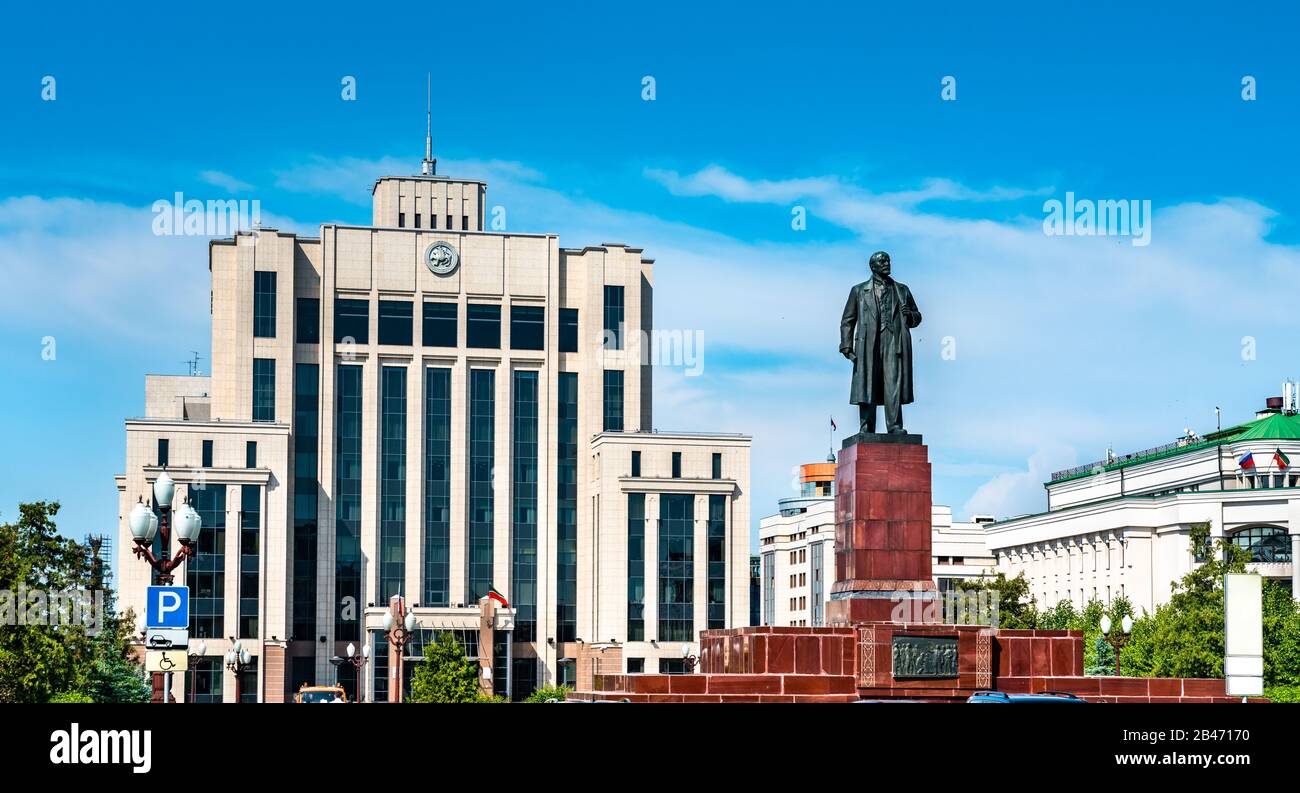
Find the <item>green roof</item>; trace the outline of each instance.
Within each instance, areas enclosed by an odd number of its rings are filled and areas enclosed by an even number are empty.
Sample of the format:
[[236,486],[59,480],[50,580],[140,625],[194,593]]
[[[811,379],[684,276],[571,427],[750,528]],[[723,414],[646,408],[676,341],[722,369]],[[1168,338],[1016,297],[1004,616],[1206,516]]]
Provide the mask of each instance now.
[[1300,415],[1288,415],[1280,413],[1271,413],[1254,420],[1212,433],[1195,442],[1177,442],[1131,454],[1109,462],[1102,461],[1054,473],[1047,485],[1055,484],[1091,475],[1100,471],[1110,472],[1135,465],[1175,456],[1228,442],[1267,440],[1300,440]]

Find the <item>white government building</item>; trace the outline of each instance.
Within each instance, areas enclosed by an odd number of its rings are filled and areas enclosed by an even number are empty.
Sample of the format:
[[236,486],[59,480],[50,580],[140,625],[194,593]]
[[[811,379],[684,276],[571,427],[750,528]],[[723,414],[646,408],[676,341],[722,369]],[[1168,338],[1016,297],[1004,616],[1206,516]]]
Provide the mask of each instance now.
[[[789,627],[826,626],[826,611],[835,577],[835,511],[834,484],[836,463],[832,461],[800,465],[800,495],[779,500],[777,514],[761,518],[759,532],[759,583],[760,603],[758,624]],[[932,505],[932,577],[941,592],[953,591],[960,581],[994,575],[994,560],[985,543],[984,527],[994,519],[990,516],[975,516],[971,522],[954,522],[949,506]]]
[[[644,342],[652,330],[653,262],[623,243],[566,249],[555,235],[484,230],[486,184],[439,176],[427,147],[422,175],[379,178],[374,185],[372,225],[323,224],[315,238],[265,228],[210,242],[212,375],[146,377],[144,416],[126,420],[126,471],[116,478],[120,501],[118,578],[121,602],[141,612],[152,571],[128,552],[134,542],[126,517],[164,470],[177,482],[176,506],[187,499],[204,521],[196,556],[174,572],[191,594],[190,651],[203,639],[207,650],[192,673],[174,676],[174,694],[184,701],[233,701],[236,682],[221,660],[235,639],[251,650],[252,665],[239,681],[243,701],[286,701],[301,684],[340,681],[356,696],[354,667],[330,664],[350,644],[375,648],[361,682],[364,699],[387,699],[389,682],[383,620],[391,595],[404,595],[419,625],[406,656],[416,661],[437,630],[454,630],[472,658],[491,652],[496,692],[519,699],[543,683],[572,682],[583,643],[620,644],[626,671],[680,671],[684,650],[702,630],[749,624],[749,436],[659,432],[652,428],[652,374]],[[512,606],[496,612],[492,648],[478,647],[479,601],[494,586]]]
[[[1054,473],[1046,484],[1048,511],[996,521],[985,526],[988,545],[997,560],[997,570],[1011,577],[1024,573],[1041,608],[1067,599],[1078,606],[1095,597],[1107,603],[1120,594],[1128,597],[1141,613],[1168,601],[1172,585],[1195,564],[1187,533],[1192,524],[1209,522],[1213,537],[1224,537],[1251,552],[1251,571],[1287,584],[1293,593],[1300,593],[1294,557],[1300,550],[1300,472],[1281,464],[1284,457],[1300,463],[1300,427],[1295,384],[1286,383],[1283,397],[1272,397],[1251,421],[1200,436],[1190,432],[1170,444]],[[1254,467],[1239,464],[1250,453]]]

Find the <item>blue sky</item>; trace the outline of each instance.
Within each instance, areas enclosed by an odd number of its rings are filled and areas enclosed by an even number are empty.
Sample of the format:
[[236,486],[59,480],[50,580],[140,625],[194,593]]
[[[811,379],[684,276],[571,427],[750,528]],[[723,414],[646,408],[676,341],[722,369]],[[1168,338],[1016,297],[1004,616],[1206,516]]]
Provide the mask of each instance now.
[[[206,239],[151,235],[149,205],[172,196],[259,199],[265,217],[306,234],[325,221],[369,222],[368,189],[376,175],[416,171],[422,152],[425,72],[434,71],[435,149],[443,173],[489,180],[488,206],[505,206],[510,230],[559,232],[565,246],[627,241],[656,259],[656,325],[704,332],[706,365],[699,378],[668,369],[655,377],[658,427],[752,433],[754,518],[791,492],[792,466],[825,457],[827,415],[850,428],[846,363],[836,355],[838,310],[872,250],[887,249],[926,317],[916,335],[918,402],[906,411],[908,429],[925,434],[935,468],[935,499],[958,512],[1009,515],[1043,508],[1041,483],[1052,470],[1171,440],[1185,428],[1212,429],[1216,404],[1229,422],[1244,418],[1299,371],[1291,288],[1300,259],[1296,196],[1300,55],[1293,41],[1297,13],[1285,6],[1182,4],[1180,18],[1107,2],[1048,12],[1041,3],[1003,4],[998,12],[970,4],[652,4],[619,11],[602,4],[492,4],[491,9],[387,6],[371,17],[350,5],[315,4],[298,11],[200,12],[179,7],[142,19],[97,5],[52,19],[21,6],[0,34],[0,373],[0,411],[8,426],[0,460],[0,520],[12,519],[21,500],[58,498],[64,532],[110,531],[117,517],[113,477],[124,465],[122,418],[141,414],[145,372],[181,373],[192,349],[208,358]],[[1148,247],[1120,237],[1046,237],[1042,203],[1069,192],[1085,198],[1150,200],[1155,213]],[[341,101],[340,80],[357,78],[357,102]],[[1242,101],[1242,76],[1256,78],[1257,101]],[[956,78],[957,101],[940,100],[943,77]],[[56,101],[41,101],[43,76],[56,78]],[[656,101],[641,100],[643,76],[656,78]],[[807,209],[807,229],[791,229],[793,207]],[[55,338],[56,359],[42,359],[44,337]]]

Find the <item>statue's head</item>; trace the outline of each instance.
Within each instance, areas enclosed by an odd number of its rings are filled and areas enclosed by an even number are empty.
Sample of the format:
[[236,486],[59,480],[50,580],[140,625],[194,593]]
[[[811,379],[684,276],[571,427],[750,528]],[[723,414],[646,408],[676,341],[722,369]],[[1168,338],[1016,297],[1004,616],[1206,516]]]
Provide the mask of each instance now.
[[883,251],[877,251],[870,256],[869,263],[870,269],[873,274],[883,277],[887,277],[890,275],[891,267],[890,257],[888,253]]

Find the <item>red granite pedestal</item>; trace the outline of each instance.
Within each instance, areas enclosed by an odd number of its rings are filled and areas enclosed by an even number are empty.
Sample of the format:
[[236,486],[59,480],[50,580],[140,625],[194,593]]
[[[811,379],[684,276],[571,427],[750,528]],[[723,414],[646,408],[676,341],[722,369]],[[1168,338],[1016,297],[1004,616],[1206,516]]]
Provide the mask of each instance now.
[[849,439],[840,452],[836,474],[836,578],[827,614],[829,625],[840,626],[872,621],[919,623],[942,621],[936,588],[931,578],[931,469],[926,448],[919,435],[862,434]]

